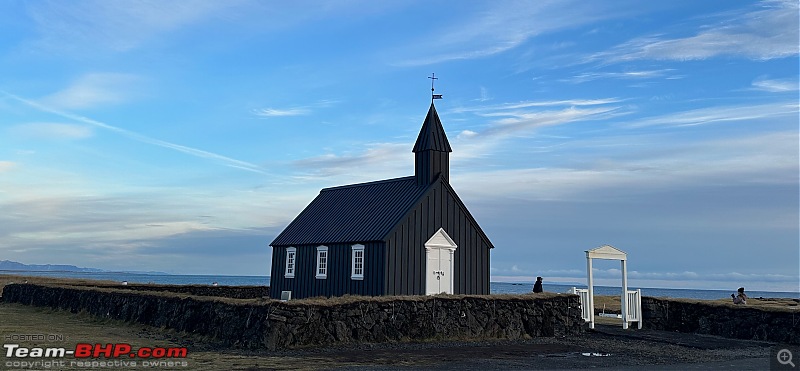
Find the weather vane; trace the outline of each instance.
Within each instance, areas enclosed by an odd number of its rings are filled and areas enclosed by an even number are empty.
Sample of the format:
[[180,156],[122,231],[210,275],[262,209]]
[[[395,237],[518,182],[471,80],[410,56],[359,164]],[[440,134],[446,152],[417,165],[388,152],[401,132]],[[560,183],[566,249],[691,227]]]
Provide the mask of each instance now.
[[427,78],[431,79],[431,87],[432,97],[432,101],[435,99],[442,99],[442,95],[440,94],[434,94],[435,89],[434,88],[434,83],[438,78],[435,77],[435,73],[431,73],[433,74]]

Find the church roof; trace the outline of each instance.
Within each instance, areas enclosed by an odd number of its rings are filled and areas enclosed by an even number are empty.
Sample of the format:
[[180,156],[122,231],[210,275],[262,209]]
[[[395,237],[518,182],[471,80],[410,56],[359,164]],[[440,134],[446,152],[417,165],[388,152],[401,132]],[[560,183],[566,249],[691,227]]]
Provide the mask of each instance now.
[[426,190],[427,186],[418,186],[414,176],[322,189],[317,197],[296,217],[270,245],[277,246],[354,242],[379,241],[383,239]]
[[427,150],[432,150],[444,152],[452,152],[440,119],[432,102],[412,152],[421,152]]

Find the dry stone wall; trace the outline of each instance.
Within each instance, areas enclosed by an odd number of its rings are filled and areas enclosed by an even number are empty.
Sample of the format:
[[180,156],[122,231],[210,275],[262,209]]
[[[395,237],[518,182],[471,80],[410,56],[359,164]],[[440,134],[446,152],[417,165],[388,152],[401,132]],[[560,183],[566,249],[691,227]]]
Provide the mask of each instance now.
[[708,303],[673,300],[663,298],[643,297],[642,304],[643,324],[644,328],[692,333],[706,334],[738,339],[761,340],[789,344],[800,344],[800,312],[796,310],[767,310],[753,307],[728,305],[716,303]]
[[378,297],[361,297],[303,300],[284,302],[272,300],[218,300],[206,297],[179,296],[153,292],[23,284],[12,284],[5,287],[2,298],[8,302],[47,307],[140,323],[211,337],[227,345],[249,348],[277,349],[346,343],[372,343],[402,341],[486,339],[492,338],[517,339],[544,336],[562,336],[582,333],[585,329],[580,313],[578,297],[574,295],[526,295]]

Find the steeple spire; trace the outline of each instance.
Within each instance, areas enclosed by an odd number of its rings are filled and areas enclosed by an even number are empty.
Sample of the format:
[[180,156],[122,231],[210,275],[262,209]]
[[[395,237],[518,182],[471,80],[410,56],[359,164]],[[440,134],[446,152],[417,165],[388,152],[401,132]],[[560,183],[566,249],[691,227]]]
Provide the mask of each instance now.
[[452,152],[449,142],[447,138],[440,119],[433,103],[431,105],[421,129],[412,152],[421,152],[426,150],[430,150],[446,152]]
[[450,146],[440,119],[433,103],[432,102],[415,144],[413,151],[415,154],[415,174],[418,184],[422,186],[426,186],[433,182],[439,174],[447,181],[449,177],[449,153],[453,151]]

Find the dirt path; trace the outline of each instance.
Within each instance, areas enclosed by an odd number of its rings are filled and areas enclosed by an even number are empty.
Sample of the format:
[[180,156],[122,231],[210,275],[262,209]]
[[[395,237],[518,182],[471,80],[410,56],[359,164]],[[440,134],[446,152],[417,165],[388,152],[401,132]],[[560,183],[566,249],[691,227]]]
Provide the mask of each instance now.
[[[714,369],[769,368],[769,343],[732,340],[709,336],[678,334],[644,330],[622,332],[614,327],[598,326],[598,330],[582,336],[563,338],[540,338],[521,341],[368,344],[274,352],[237,350],[218,347],[211,341],[152,327],[96,318],[91,316],[0,302],[0,337],[4,344],[17,343],[22,347],[61,347],[72,350],[77,343],[129,343],[135,349],[142,347],[188,347],[188,358],[176,360],[187,364],[160,368],[173,370],[388,370],[430,369],[451,370],[493,370],[619,368],[640,369],[644,366],[665,369],[700,367],[704,365]],[[7,358],[3,348],[0,369],[29,369],[6,364],[23,358]],[[45,334],[45,340],[12,340],[11,337],[27,334]],[[67,357],[65,365],[57,369],[71,370],[88,368],[69,362],[77,360]]]

